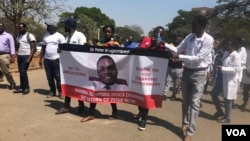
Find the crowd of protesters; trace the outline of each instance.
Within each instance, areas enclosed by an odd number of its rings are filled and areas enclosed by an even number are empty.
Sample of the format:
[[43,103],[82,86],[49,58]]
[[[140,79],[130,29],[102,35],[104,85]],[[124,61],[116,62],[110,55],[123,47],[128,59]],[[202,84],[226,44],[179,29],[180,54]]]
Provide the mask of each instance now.
[[[169,58],[169,62],[168,69],[166,73],[166,82],[165,90],[161,93],[165,97],[170,90],[171,84],[173,84],[171,100],[177,100],[176,95],[181,87],[182,99],[182,126],[181,128],[183,132],[185,141],[191,141],[195,132],[203,93],[207,93],[207,86],[210,81],[213,85],[210,95],[216,110],[213,116],[215,120],[220,123],[230,123],[232,112],[237,95],[243,86],[243,103],[238,107],[244,110],[246,108],[249,97],[250,83],[250,61],[247,61],[247,52],[244,46],[244,41],[242,38],[232,37],[221,40],[216,40],[206,32],[206,28],[208,21],[205,16],[199,15],[193,21],[191,29],[193,31],[185,37],[177,35],[172,45],[163,41],[164,28],[160,26],[155,27],[152,36],[148,37],[143,37],[140,42],[134,42],[132,36],[128,37],[126,44],[125,42],[123,48],[134,48],[151,49],[165,51]],[[30,94],[30,89],[27,70],[35,52],[36,39],[34,34],[28,32],[26,23],[20,23],[18,26],[19,34],[16,40],[15,38],[5,31],[4,24],[0,22],[0,80],[2,83],[4,75],[9,83],[9,90],[16,89],[12,92],[17,93]],[[62,94],[60,80],[60,68],[59,61],[60,51],[57,46],[64,43],[84,45],[87,44],[86,37],[84,34],[76,30],[77,24],[74,19],[70,18],[64,22],[64,29],[68,36],[65,37],[57,31],[57,24],[53,23],[46,23],[48,33],[43,36],[43,46],[40,55],[39,65],[44,65],[50,92],[47,97],[57,96],[56,91],[60,98],[65,100],[64,105],[55,114],[69,113],[70,109],[70,104],[71,98],[67,96],[63,97]],[[92,39],[92,46],[104,46],[121,47],[120,43],[114,39],[114,27],[110,25],[103,26],[104,40],[100,41],[96,39]],[[134,118],[139,121],[138,130],[146,130],[147,117],[149,113],[149,109],[138,106],[138,113]],[[9,65],[14,62],[16,55],[20,79],[20,85],[18,88],[9,70]],[[94,111],[97,103],[90,103],[90,107],[89,116],[83,118],[80,122],[85,122],[94,119]],[[112,112],[110,119],[117,119],[117,105],[111,102]],[[78,114],[85,112],[83,101],[78,100],[79,102]],[[221,94],[224,102],[224,112],[220,100]]]

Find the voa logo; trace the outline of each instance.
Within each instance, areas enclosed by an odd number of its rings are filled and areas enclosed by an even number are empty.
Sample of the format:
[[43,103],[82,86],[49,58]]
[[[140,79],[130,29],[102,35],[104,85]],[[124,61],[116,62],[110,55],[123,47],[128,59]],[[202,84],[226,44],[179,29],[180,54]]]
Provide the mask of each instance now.
[[226,132],[228,136],[246,136],[246,133],[244,129],[226,129]]

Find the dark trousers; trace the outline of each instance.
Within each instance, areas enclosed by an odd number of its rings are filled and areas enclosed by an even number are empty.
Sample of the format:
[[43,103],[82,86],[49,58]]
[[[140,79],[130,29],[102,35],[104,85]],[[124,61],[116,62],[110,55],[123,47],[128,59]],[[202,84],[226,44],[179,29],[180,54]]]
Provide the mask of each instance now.
[[[64,107],[68,109],[70,108],[71,97],[65,96]],[[79,106],[84,106],[84,102],[79,100],[78,99]]]
[[141,120],[142,120],[146,121],[148,116],[149,109],[138,106],[139,112],[140,115],[141,113]]
[[216,78],[216,82],[213,88],[212,89],[211,94],[212,100],[215,106],[216,111],[219,113],[223,113],[223,110],[222,110],[220,101],[219,96],[222,92],[223,94],[223,81],[222,74],[221,74]]
[[27,63],[27,58],[28,60],[29,55],[18,55],[17,60],[18,64],[18,68],[20,76],[20,88],[24,90],[24,89],[28,89],[30,88],[29,83],[27,72],[30,63]]
[[250,84],[243,84],[243,103],[246,104],[247,104],[247,103],[249,99],[249,98]]
[[[60,74],[60,70],[59,59],[53,60],[48,59],[44,59],[44,65],[47,78],[50,89],[50,91],[54,93],[55,95],[56,91],[56,87],[59,93],[60,91],[61,93],[61,85]],[[56,80],[56,85],[55,83]]]
[[[95,112],[96,104],[98,103],[90,103],[89,114],[89,115],[94,116]],[[117,113],[117,104],[115,103],[111,103],[112,111],[112,115],[118,114]]]

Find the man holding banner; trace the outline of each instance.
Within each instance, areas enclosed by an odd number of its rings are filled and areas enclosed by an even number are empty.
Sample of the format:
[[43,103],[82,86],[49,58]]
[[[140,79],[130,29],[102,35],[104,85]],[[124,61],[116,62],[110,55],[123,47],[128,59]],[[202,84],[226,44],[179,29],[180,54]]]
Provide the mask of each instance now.
[[[200,103],[204,88],[204,85],[206,81],[206,77],[208,69],[210,56],[213,46],[214,38],[207,33],[205,31],[207,23],[208,22],[206,17],[202,15],[198,15],[193,21],[192,26],[192,33],[186,36],[184,40],[176,47],[178,48],[173,47],[166,43],[165,45],[168,49],[174,51],[170,54],[170,58],[171,58],[175,61],[179,60],[184,62],[184,68],[182,78],[182,95],[183,99],[182,108],[182,129],[185,136],[183,141],[191,141],[196,128],[196,122],[199,115]],[[185,50],[185,54],[181,53]]]
[[[64,23],[64,29],[68,34],[65,40],[67,44],[82,45],[84,45],[86,42],[86,38],[84,34],[76,30],[77,26],[77,24],[75,20],[71,18],[68,18]],[[59,114],[68,113],[69,111],[71,99],[72,98],[66,95],[65,97],[64,106],[58,110],[55,114]],[[79,100],[78,101],[79,105],[78,110],[78,114],[80,114],[84,112],[84,105],[83,101]],[[61,60],[61,55],[60,58]]]

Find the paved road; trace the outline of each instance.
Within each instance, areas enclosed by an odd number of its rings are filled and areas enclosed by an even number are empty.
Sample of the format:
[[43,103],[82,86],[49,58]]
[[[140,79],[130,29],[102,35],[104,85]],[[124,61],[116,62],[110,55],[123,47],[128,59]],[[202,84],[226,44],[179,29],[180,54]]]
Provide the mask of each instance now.
[[[7,88],[6,81],[0,83],[0,113],[0,141],[81,141],[85,140],[94,141],[174,141],[181,141],[181,136],[179,127],[181,126],[181,102],[177,101],[164,100],[162,108],[152,109],[149,113],[149,118],[147,122],[147,129],[144,131],[139,131],[137,123],[133,119],[133,115],[137,113],[138,111],[136,106],[127,104],[119,104],[118,106],[120,117],[118,120],[110,121],[107,118],[111,112],[111,108],[109,104],[101,104],[97,105],[97,114],[96,119],[85,123],[80,122],[82,116],[76,115],[77,100],[72,99],[71,105],[73,109],[72,109],[71,113],[60,115],[55,115],[56,110],[62,106],[63,101],[57,97],[50,98],[46,98],[46,94],[48,94],[48,87],[44,69],[37,69],[28,72],[32,92],[28,95],[14,94],[9,90]],[[193,137],[193,141],[221,141],[221,126],[222,125],[211,119],[215,111],[209,95],[203,95],[203,106],[201,110],[196,133]],[[243,112],[238,109],[234,109],[232,113],[232,120],[231,124],[249,124],[250,111]],[[240,104],[242,96],[240,94],[235,104]],[[17,72],[14,77],[19,85],[19,77]],[[87,114],[89,104],[86,101],[85,105]],[[181,95],[176,95],[180,99]],[[210,90],[211,86],[207,89]]]

